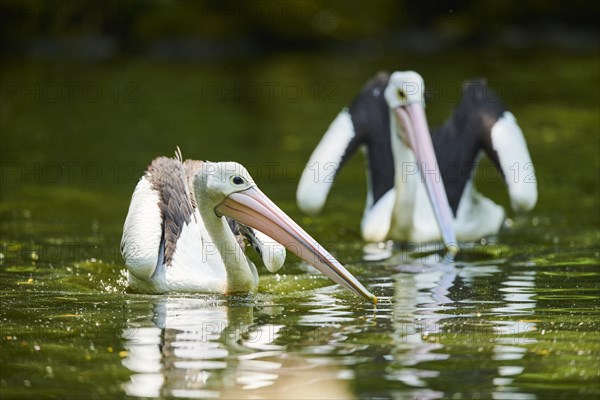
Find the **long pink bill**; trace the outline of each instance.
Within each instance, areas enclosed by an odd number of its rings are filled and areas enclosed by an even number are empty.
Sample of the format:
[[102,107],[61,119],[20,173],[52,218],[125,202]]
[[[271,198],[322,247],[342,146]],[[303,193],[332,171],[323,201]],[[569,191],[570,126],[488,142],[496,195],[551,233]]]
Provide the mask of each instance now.
[[317,269],[337,283],[376,304],[378,299],[371,293],[342,265],[317,242],[288,216],[263,193],[256,187],[252,187],[246,190],[229,195],[215,210],[220,215],[225,215],[238,221],[243,224],[259,230],[282,244],[290,251]]
[[443,183],[441,172],[435,154],[423,107],[420,103],[412,103],[407,106],[395,108],[395,112],[408,137],[409,144],[413,150],[423,180],[426,186],[433,209],[437,219],[444,243],[452,258],[457,253],[459,249],[452,223],[453,217]]

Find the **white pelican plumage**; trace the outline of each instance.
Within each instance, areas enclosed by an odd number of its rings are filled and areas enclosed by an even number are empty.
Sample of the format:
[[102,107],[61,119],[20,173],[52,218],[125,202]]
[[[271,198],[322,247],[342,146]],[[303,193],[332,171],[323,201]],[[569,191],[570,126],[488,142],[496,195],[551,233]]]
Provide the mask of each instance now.
[[474,171],[481,156],[486,153],[500,172],[507,186],[513,209],[517,211],[531,211],[537,200],[537,188],[534,169],[523,134],[514,117],[482,79],[464,82],[461,102],[447,121],[430,135],[424,111],[424,83],[422,77],[414,71],[389,73],[380,73],[368,82],[354,101],[337,116],[312,154],[302,175],[297,190],[297,203],[304,212],[314,216],[321,211],[333,181],[321,177],[332,177],[331,168],[337,174],[348,158],[360,147],[365,149],[367,161],[367,201],[361,224],[362,237],[368,242],[379,242],[387,239],[418,242],[444,241],[447,247],[452,248],[460,241],[472,241],[499,232],[505,217],[503,208],[477,192],[473,184]]
[[286,254],[276,240],[302,259],[314,266],[337,283],[374,302],[376,298],[334,258],[259,190],[245,168],[236,162],[207,162],[183,159],[178,151],[175,158],[161,157],[154,159],[135,188],[125,222],[121,250],[128,272],[129,285],[135,290],[153,293],[161,293],[170,291],[189,292],[222,293],[250,292],[257,288],[258,274],[252,262],[247,258],[236,234],[239,227],[260,252],[267,267],[273,271],[281,267]]

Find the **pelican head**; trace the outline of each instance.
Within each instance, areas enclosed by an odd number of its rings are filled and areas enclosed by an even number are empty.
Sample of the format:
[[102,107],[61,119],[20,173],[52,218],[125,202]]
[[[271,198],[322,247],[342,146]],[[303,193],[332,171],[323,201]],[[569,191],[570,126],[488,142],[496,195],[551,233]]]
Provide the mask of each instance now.
[[[256,186],[248,171],[241,164],[234,162],[203,162],[202,167],[196,174],[194,180],[194,185],[195,193],[202,194],[209,199],[213,208],[223,202],[226,198],[235,193],[244,191]],[[201,200],[205,203],[207,200]]]
[[377,299],[351,274],[331,255],[277,206],[258,188],[248,172],[242,165],[234,162],[205,162],[202,167],[195,175],[193,180],[195,196],[199,207],[210,207],[214,210],[216,219],[226,216],[235,220],[242,224],[259,230],[283,245],[290,251],[319,270],[334,281],[339,284],[375,303]]
[[424,82],[422,77],[414,71],[406,71],[404,72],[395,72],[391,75],[387,86],[385,90],[384,95],[391,112],[391,129],[392,141],[400,139],[413,151],[417,165],[427,189],[446,247],[454,254],[458,249],[452,224],[453,216],[446,194],[441,174],[434,150],[424,110]]
[[[413,71],[405,71],[403,72],[395,72],[391,75],[387,86],[385,90],[384,95],[390,109],[399,114],[398,119],[400,124],[395,125],[399,128],[397,134],[412,148],[410,134],[414,130],[412,124],[425,122],[425,127],[419,126],[419,133],[423,133],[425,129],[428,131],[427,123],[424,116],[424,82],[422,77],[417,73]],[[421,120],[419,114],[423,114],[423,118]]]
[[424,105],[424,80],[417,72],[411,71],[405,71],[401,72],[397,71],[390,76],[389,81],[384,94],[389,106],[393,108],[401,106],[405,106],[411,103],[419,103]]

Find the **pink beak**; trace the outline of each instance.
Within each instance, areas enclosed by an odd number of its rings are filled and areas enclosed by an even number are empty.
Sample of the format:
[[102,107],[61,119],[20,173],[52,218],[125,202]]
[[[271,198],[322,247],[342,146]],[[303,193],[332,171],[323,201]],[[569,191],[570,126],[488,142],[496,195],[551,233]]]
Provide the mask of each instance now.
[[407,135],[408,145],[413,149],[421,176],[426,186],[429,196],[442,236],[445,245],[452,257],[457,253],[459,249],[452,223],[453,216],[444,187],[441,172],[435,154],[423,106],[419,103],[412,103],[407,106],[401,106],[394,109],[396,115]]
[[243,224],[259,230],[282,244],[290,251],[317,269],[337,283],[376,304],[378,299],[370,292],[330,254],[288,216],[263,193],[256,187],[252,187],[246,190],[229,195],[215,210],[220,215],[225,215],[238,221]]

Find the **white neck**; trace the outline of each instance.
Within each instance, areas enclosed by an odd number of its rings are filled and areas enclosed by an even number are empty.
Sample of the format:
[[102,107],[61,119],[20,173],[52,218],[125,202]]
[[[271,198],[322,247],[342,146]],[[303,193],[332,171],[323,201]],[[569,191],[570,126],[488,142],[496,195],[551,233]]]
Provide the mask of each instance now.
[[396,232],[390,232],[391,236],[404,238],[409,237],[412,227],[416,188],[420,184],[421,180],[420,174],[413,150],[408,147],[402,138],[406,136],[405,132],[401,131],[392,112],[390,112],[391,142],[395,165],[395,181],[396,199],[394,209],[392,228]]
[[236,240],[230,228],[225,219],[216,215],[210,201],[208,202],[205,194],[207,190],[202,190],[197,198],[199,212],[212,241],[212,245],[219,253],[224,265],[227,275],[227,293],[244,292],[252,291],[256,286],[256,280],[252,272],[251,267],[242,249]]

